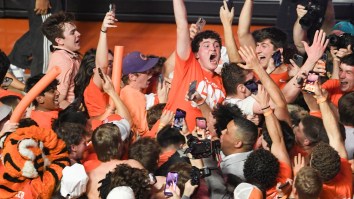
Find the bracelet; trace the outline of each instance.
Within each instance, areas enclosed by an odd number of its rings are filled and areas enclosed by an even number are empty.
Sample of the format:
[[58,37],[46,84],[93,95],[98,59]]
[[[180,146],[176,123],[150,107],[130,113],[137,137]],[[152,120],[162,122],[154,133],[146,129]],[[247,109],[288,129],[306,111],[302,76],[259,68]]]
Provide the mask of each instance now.
[[327,101],[327,98],[325,97],[321,97],[317,99],[317,104],[323,103],[323,102]]
[[269,115],[273,114],[273,110],[269,109],[271,110],[269,110],[263,113],[264,117],[271,116]]
[[266,106],[268,107],[261,108],[262,111],[267,109],[271,107],[270,106]]
[[101,29],[100,31],[103,33],[107,33],[107,30],[105,30],[105,31]]

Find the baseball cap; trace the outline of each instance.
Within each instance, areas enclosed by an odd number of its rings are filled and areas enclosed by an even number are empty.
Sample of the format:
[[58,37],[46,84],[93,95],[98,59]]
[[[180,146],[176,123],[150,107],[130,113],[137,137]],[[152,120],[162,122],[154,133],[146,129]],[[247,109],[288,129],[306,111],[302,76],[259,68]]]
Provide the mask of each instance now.
[[70,199],[72,198],[76,198],[80,196],[84,193],[86,192],[86,187],[89,179],[82,164],[75,163],[74,165],[65,167],[62,172],[63,176],[61,180],[61,185],[60,192],[62,196]]
[[115,188],[111,190],[107,196],[107,199],[114,199],[118,198],[131,199],[135,199],[134,193],[131,187],[125,186],[118,186],[120,187],[115,187]]
[[102,123],[111,123],[116,125],[119,129],[121,136],[122,141],[125,141],[130,135],[130,129],[131,127],[128,121],[125,119],[116,114],[113,114],[104,119]]
[[158,63],[159,59],[160,58],[148,58],[144,55],[141,53],[137,51],[135,51],[126,55],[123,60],[122,69],[122,73],[123,75],[127,75],[131,73],[145,72],[152,68]]
[[12,110],[13,109],[9,106],[4,104],[0,104],[0,121],[1,121],[9,115]]
[[247,183],[241,183],[235,188],[234,193],[234,198],[241,199],[261,199],[263,198],[263,194],[262,194],[261,190],[260,190],[255,186],[251,184]]
[[351,22],[347,21],[341,21],[339,22],[333,26],[332,30],[336,30],[343,31],[341,32],[352,34],[350,35],[354,36],[354,26]]

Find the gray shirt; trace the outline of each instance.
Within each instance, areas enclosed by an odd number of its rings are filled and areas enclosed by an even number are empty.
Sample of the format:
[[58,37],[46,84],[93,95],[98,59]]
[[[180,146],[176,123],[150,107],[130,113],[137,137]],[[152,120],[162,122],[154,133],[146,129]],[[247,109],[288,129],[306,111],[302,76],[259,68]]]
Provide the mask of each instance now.
[[220,165],[223,175],[231,174],[235,175],[239,177],[243,180],[245,180],[244,174],[243,172],[244,164],[247,158],[252,151],[248,151],[248,152],[237,153],[226,156],[222,161]]

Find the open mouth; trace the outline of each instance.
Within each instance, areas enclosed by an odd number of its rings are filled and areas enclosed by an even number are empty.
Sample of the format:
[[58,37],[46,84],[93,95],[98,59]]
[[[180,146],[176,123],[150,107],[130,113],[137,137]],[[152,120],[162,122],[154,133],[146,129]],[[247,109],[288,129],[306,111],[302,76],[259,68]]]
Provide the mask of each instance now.
[[218,62],[217,57],[217,55],[215,54],[211,54],[210,57],[210,62],[213,63],[217,63]]
[[341,81],[340,83],[343,87],[344,86],[348,84],[348,82],[345,82]]

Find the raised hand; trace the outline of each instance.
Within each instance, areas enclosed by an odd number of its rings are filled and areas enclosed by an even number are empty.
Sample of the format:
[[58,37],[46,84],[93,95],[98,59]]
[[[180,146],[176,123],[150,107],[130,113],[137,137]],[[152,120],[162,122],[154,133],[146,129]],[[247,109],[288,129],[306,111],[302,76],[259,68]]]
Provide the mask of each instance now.
[[294,158],[293,173],[295,177],[296,175],[299,171],[299,170],[305,166],[305,158],[300,154],[302,153],[298,153],[298,156],[295,156]]
[[223,2],[223,6],[220,7],[220,17],[222,24],[227,24],[232,25],[233,20],[234,16],[234,8],[233,6],[231,10],[229,10],[229,9],[226,1],[224,0]]
[[249,69],[250,70],[255,69],[259,67],[261,67],[259,60],[255,52],[251,47],[245,46],[241,46],[239,51],[238,51],[241,57],[246,63],[247,64],[237,64],[241,67],[245,69]]
[[307,42],[303,41],[302,42],[304,46],[306,52],[308,56],[308,60],[312,62],[312,63],[316,63],[322,56],[328,44],[329,41],[330,40],[326,39],[326,34],[321,28],[320,32],[318,29],[315,33],[312,45],[310,47]]
[[113,11],[108,11],[110,12],[107,12],[104,19],[101,27],[101,31],[103,32],[107,31],[108,28],[113,28],[118,26],[114,24],[116,23],[115,22],[119,21],[115,18],[115,13],[111,12]]
[[298,18],[299,19],[301,19],[307,12],[308,11],[304,8],[306,7],[300,4],[298,4],[296,10]]
[[49,0],[36,0],[35,5],[35,6],[34,10],[35,14],[40,15],[44,15],[48,13],[48,9],[52,7],[51,6]]

